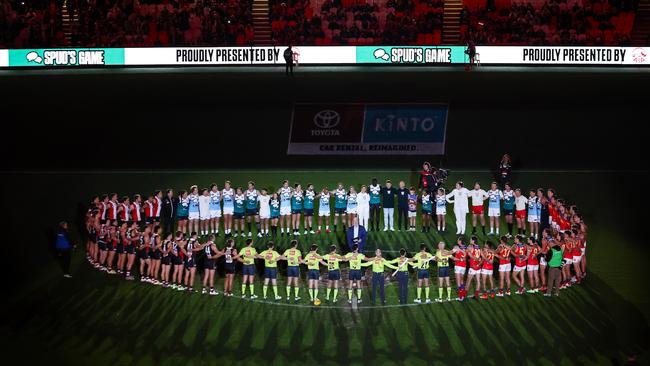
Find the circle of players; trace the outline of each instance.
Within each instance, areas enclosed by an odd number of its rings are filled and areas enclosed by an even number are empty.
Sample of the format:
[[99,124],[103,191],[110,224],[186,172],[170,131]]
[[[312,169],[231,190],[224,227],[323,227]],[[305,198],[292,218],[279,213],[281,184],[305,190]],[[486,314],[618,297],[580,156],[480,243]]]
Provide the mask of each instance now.
[[[236,262],[242,263],[241,297],[255,299],[256,260],[264,260],[263,296],[265,300],[270,283],[275,301],[282,300],[277,291],[278,262],[286,260],[286,300],[300,301],[299,281],[301,265],[306,265],[310,302],[319,304],[320,265],[327,267],[326,300],[337,302],[342,261],[349,263],[347,287],[348,302],[362,303],[362,282],[365,278],[365,267],[372,267],[372,304],[378,289],[383,304],[385,279],[398,276],[400,304],[407,303],[409,267],[416,268],[417,284],[416,303],[430,303],[429,273],[431,262],[437,263],[438,273],[438,302],[453,300],[449,274],[454,273],[457,289],[454,299],[463,301],[467,296],[468,289],[474,286],[474,299],[486,299],[511,295],[511,279],[515,282],[517,294],[541,292],[551,297],[551,289],[547,289],[547,269],[552,247],[561,253],[561,280],[552,290],[558,295],[559,291],[581,281],[586,275],[586,226],[575,206],[569,206],[550,189],[530,190],[528,198],[507,183],[502,191],[492,182],[489,192],[482,190],[478,182],[471,191],[458,181],[450,194],[440,187],[436,192],[417,191],[414,187],[407,188],[402,180],[395,189],[388,180],[382,188],[375,178],[369,186],[362,185],[358,193],[353,185],[346,190],[341,182],[332,193],[325,187],[317,193],[311,183],[303,190],[297,182],[292,189],[285,180],[280,189],[270,195],[267,189],[256,190],[254,181],[249,182],[247,190],[232,187],[228,180],[221,191],[216,184],[201,190],[194,186],[188,191],[180,191],[176,200],[172,189],[166,192],[168,200],[176,206],[175,221],[178,230],[165,233],[160,224],[163,193],[157,190],[143,202],[141,195],[118,199],[117,193],[95,197],[87,215],[87,258],[95,267],[112,274],[124,274],[126,279],[133,280],[132,271],[137,257],[139,262],[140,281],[193,293],[198,259],[203,259],[202,293],[216,295],[214,280],[218,260],[224,267],[225,277],[223,294],[232,297]],[[339,219],[343,226],[356,224],[357,220],[373,231],[379,230],[379,209],[384,206],[384,231],[393,231],[394,198],[397,197],[400,220],[404,209],[408,220],[408,231],[414,231],[419,205],[423,232],[429,232],[434,214],[438,232],[445,232],[446,204],[454,204],[458,239],[450,250],[445,242],[439,242],[433,254],[423,242],[419,252],[410,257],[403,248],[398,257],[388,261],[377,248],[373,257],[365,256],[356,243],[346,255],[338,254],[336,245],[321,255],[315,244],[303,255],[296,241],[303,216],[305,234],[320,234],[324,222],[325,232],[330,233],[330,216],[334,217],[333,226],[335,231]],[[278,225],[282,235],[295,236],[286,250],[280,255],[273,242],[268,242],[266,250],[258,253],[252,238],[252,222],[257,228],[258,237],[277,236]],[[465,216],[471,212],[473,228],[469,241],[465,239]],[[217,247],[221,217],[224,221],[225,247]],[[478,220],[487,239],[481,246],[475,234]],[[317,199],[320,204],[318,210],[318,231],[313,230],[314,203]],[[508,226],[507,234],[501,236],[499,224],[502,211]],[[484,203],[488,200],[489,233],[485,233]],[[237,249],[233,237],[248,236],[244,247]],[[494,279],[494,262],[498,262],[498,288]],[[394,270],[391,276],[384,275],[386,267]],[[335,215],[331,215],[330,202],[333,198]],[[244,231],[244,219],[248,227],[248,235]],[[513,235],[515,221],[519,232]],[[206,240],[199,242],[199,234]]]

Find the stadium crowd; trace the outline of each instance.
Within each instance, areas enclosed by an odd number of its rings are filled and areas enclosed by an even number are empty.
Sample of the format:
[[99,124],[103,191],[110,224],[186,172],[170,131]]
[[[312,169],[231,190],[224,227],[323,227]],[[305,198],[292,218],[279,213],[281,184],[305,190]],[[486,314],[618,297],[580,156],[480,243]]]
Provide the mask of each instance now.
[[[465,299],[469,288],[474,287],[473,299],[487,299],[511,295],[511,279],[517,295],[542,293],[552,296],[582,280],[586,274],[586,226],[576,208],[557,196],[553,189],[531,189],[527,196],[506,182],[502,190],[495,181],[486,192],[477,182],[470,191],[459,181],[449,193],[443,187],[429,187],[426,173],[422,179],[419,191],[400,182],[395,188],[389,179],[381,186],[375,178],[369,185],[344,187],[340,182],[331,192],[326,186],[317,192],[311,183],[304,187],[284,181],[278,190],[257,189],[254,182],[236,188],[227,180],[221,190],[216,183],[202,189],[192,185],[188,191],[157,191],[146,197],[136,195],[119,199],[116,193],[94,197],[86,215],[87,243],[87,260],[100,270],[134,280],[137,270],[140,281],[184,291],[194,292],[197,267],[203,268],[202,293],[216,295],[214,283],[215,269],[222,267],[225,273],[224,295],[233,296],[233,278],[240,263],[243,276],[240,297],[255,299],[255,277],[260,269],[255,263],[264,264],[263,298],[267,299],[269,283],[273,291],[272,300],[281,301],[277,286],[278,262],[286,261],[286,300],[300,301],[300,265],[306,265],[310,302],[318,306],[320,279],[327,279],[326,300],[336,303],[342,274],[340,265],[348,262],[347,285],[348,303],[353,303],[353,290],[360,304],[362,296],[362,279],[372,278],[371,302],[376,304],[376,292],[385,305],[384,283],[386,267],[394,270],[392,277],[397,276],[400,304],[408,302],[409,267],[414,267],[417,280],[416,303],[431,303],[429,281],[431,264],[436,263],[438,286],[437,302]],[[383,208],[383,231],[395,231],[394,214],[397,201],[398,230],[415,231],[419,216],[425,238],[418,252],[410,254],[403,248],[393,260],[385,258],[380,249],[365,252],[359,240],[348,240],[349,248],[338,248],[335,244],[320,254],[314,236],[337,231],[340,223],[349,238],[361,235],[361,225],[372,231],[380,231],[381,212]],[[446,231],[447,204],[454,205],[457,239],[450,243],[429,234],[433,225],[440,235]],[[286,248],[279,248],[267,239],[263,252],[258,238],[286,236],[290,240]],[[472,233],[466,236],[466,215],[472,216]],[[298,244],[302,228],[308,245]],[[484,210],[486,205],[490,229],[487,233]],[[500,231],[501,214],[508,229]],[[455,278],[456,290],[452,291],[450,278]],[[242,246],[236,248],[238,237],[243,238]],[[327,273],[321,274],[321,266],[327,267]],[[367,277],[365,267],[372,267]]]

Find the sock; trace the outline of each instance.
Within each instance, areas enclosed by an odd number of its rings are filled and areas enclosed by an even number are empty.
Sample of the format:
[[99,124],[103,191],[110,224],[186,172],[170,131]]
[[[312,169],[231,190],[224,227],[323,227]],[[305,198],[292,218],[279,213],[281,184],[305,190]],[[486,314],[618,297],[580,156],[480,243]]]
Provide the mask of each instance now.
[[336,300],[338,295],[338,288],[335,288],[333,292],[333,299]]
[[361,299],[362,291],[359,287],[357,290],[357,298],[360,299]]
[[442,299],[443,293],[443,288],[441,287],[440,286],[438,290],[439,298],[440,299]]
[[420,287],[418,287],[417,290],[417,299],[420,299],[421,297],[422,288]]
[[314,297],[316,298],[318,297],[318,293],[319,291],[317,287],[315,290],[314,288]]
[[276,297],[278,297],[278,287],[277,285],[273,285],[273,290],[275,298]]
[[295,286],[297,287],[294,287],[294,296],[297,297],[298,297],[299,293],[299,287]]
[[309,290],[308,290],[311,301],[315,300],[314,299],[314,290],[310,288]]
[[255,225],[258,232],[260,231],[261,224],[259,223],[261,222],[256,222]]
[[286,292],[288,298],[290,295],[291,288],[290,286],[286,286]]
[[319,225],[318,228],[319,232],[321,229],[321,225]]
[[511,236],[513,228],[513,224],[511,223],[509,223],[507,224],[508,228],[508,232]]
[[245,295],[246,289],[246,284],[244,283],[242,283],[242,295]]
[[331,288],[327,288],[326,295],[326,300],[329,300],[330,298]]
[[447,287],[447,298],[450,299],[451,297],[451,291],[452,291],[451,287]]
[[266,298],[267,294],[268,285],[263,285],[263,297]]
[[249,233],[251,232],[251,228],[252,226],[250,222],[248,223],[247,224],[248,231]]
[[329,230],[329,225],[326,225],[326,230]]
[[252,295],[254,295],[254,284],[250,284],[249,287],[251,294]]
[[426,299],[429,299],[430,288],[427,286],[425,289],[425,295]]
[[350,289],[349,288],[347,292],[348,294],[348,299],[351,300],[352,298],[352,290]]

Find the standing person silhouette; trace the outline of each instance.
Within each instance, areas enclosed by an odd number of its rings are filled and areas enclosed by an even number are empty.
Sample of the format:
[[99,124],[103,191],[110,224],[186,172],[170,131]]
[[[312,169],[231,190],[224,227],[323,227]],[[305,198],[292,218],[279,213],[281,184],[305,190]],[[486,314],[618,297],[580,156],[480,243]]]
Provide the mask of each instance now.
[[294,67],[293,53],[291,44],[289,44],[287,48],[284,50],[283,55],[286,64],[285,71],[287,77],[289,76],[293,77],[293,65]]

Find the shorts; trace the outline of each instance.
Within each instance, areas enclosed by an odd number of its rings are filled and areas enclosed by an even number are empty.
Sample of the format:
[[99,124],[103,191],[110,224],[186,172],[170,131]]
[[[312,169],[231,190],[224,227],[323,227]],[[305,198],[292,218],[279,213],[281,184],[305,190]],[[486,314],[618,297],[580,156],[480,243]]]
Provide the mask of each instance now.
[[582,258],[582,256],[573,256],[573,263],[580,263]]
[[277,279],[277,268],[265,268],[264,274],[264,278],[273,279]]
[[500,209],[498,208],[488,208],[488,217],[499,217],[500,215]]
[[466,267],[462,266],[456,266],[454,267],[454,271],[456,274],[460,274],[464,275],[466,272]]
[[116,253],[119,254],[123,254],[124,252],[124,246],[122,245],[118,245],[115,249]]
[[378,210],[380,208],[381,204],[379,203],[370,203],[369,205],[370,209],[376,209]]
[[525,264],[522,266],[515,265],[513,269],[513,272],[517,273],[525,270],[526,269],[526,265]]
[[269,219],[270,217],[270,212],[268,211],[260,211],[260,215],[259,213],[260,219]]
[[223,207],[223,215],[233,215],[234,209],[233,207]]
[[422,214],[425,215],[431,215],[432,211],[431,213],[431,210],[422,209]]
[[446,208],[442,207],[443,208],[436,208],[436,215],[446,215]]
[[336,269],[338,270],[332,270],[328,272],[328,280],[330,280],[335,281],[340,280],[341,276],[340,274],[340,270]]
[[525,209],[523,210],[516,210],[516,218],[519,219],[525,219],[526,217],[526,211]]
[[548,265],[547,264],[545,257],[541,256],[543,257],[540,257],[539,261],[539,265],[544,266]]
[[125,246],[124,251],[128,254],[135,254],[135,246],[129,245],[127,246]]
[[291,212],[291,214],[300,214],[302,213],[302,209],[293,209],[292,207]]
[[196,264],[193,258],[189,258],[191,259],[187,259],[184,264],[185,264],[185,268],[188,269],[195,268],[196,266]]
[[417,212],[411,211],[408,212],[408,217],[411,218],[415,217],[417,216]]
[[201,211],[199,214],[200,221],[201,220],[208,220],[212,217],[211,216],[209,211]]
[[211,219],[216,218],[220,218],[222,215],[221,210],[210,210],[209,214],[209,218]]
[[287,277],[291,278],[295,278],[299,277],[299,267],[297,266],[288,266],[287,269]]
[[152,253],[151,254],[151,259],[154,260],[160,260],[162,255],[163,254],[159,251],[157,250]]
[[357,208],[349,208],[346,210],[348,214],[357,214]]
[[346,208],[335,208],[335,215],[345,215],[346,213]]
[[146,217],[145,220],[145,224],[150,225],[154,223],[154,218],[152,217]]
[[278,219],[280,216],[279,212],[275,212],[271,214],[270,217],[272,219]]
[[101,241],[98,241],[98,246],[99,250],[104,251],[108,250],[107,249],[106,243]]
[[312,209],[304,209],[304,215],[305,217],[309,217],[314,216],[314,210]]
[[233,218],[236,219],[243,219],[244,217],[244,213],[242,212],[234,212],[233,214]]
[[252,276],[256,275],[255,274],[255,269],[253,264],[249,264],[251,265],[244,265],[242,271],[243,271],[243,275]]
[[354,281],[360,281],[362,277],[362,273],[360,269],[350,269],[349,272],[349,280]]
[[527,266],[527,271],[535,271],[539,270],[539,265],[537,264],[530,264],[528,265]]
[[308,279],[313,280],[319,280],[320,276],[320,271],[315,269],[310,269],[308,273]]
[[280,208],[280,215],[283,216],[290,215],[291,213],[291,208],[287,206]]
[[484,275],[493,275],[494,271],[493,272],[493,268],[482,268],[480,271],[481,274]]
[[189,220],[196,220],[200,219],[200,215],[198,211],[194,212],[189,212],[188,217]]
[[438,277],[449,277],[450,270],[451,269],[447,266],[443,267],[439,267],[438,270]]
[[247,208],[246,208],[245,212],[246,216],[253,216],[258,215],[258,209],[256,208],[251,209]]
[[184,220],[188,220],[188,216],[184,215],[179,215],[178,218],[179,221]]
[[[225,273],[227,274],[231,274],[235,273],[235,263],[233,262],[226,262],[225,265]],[[254,269],[252,274],[251,272],[251,275],[254,275]]]
[[161,264],[164,265],[170,265],[171,263],[171,257],[168,255],[161,258]]
[[480,269],[469,268],[468,274],[471,275],[477,275],[481,274],[481,269],[479,268]]
[[508,263],[504,264],[500,264],[498,270],[500,272],[511,272],[512,268],[511,267],[511,263]]
[[213,259],[206,259],[204,265],[204,269],[209,270],[214,270],[215,268],[215,260]]
[[512,216],[513,214],[513,210],[512,208],[508,209],[504,208],[503,211],[504,211],[504,215],[508,216]]
[[528,215],[528,222],[531,223],[539,223],[540,221],[539,216],[535,215]]
[[484,209],[484,208],[481,204],[481,206],[472,206],[472,214],[481,214],[482,216]]
[[143,250],[139,251],[139,259],[144,260],[146,260],[150,258],[149,252],[146,250]]
[[154,216],[153,219],[153,223],[160,223],[161,221],[161,217],[159,216]]
[[172,264],[175,265],[182,265],[183,263],[183,261],[181,257],[179,256],[172,256]]
[[425,269],[420,269],[419,271],[418,269],[417,278],[418,280],[423,279],[428,279],[430,276],[429,270]]
[[323,210],[319,209],[319,216],[322,217],[327,217],[331,215],[331,211],[329,209],[325,210]]
[[563,261],[563,265],[569,265],[573,263],[573,258],[563,258],[562,263]]

